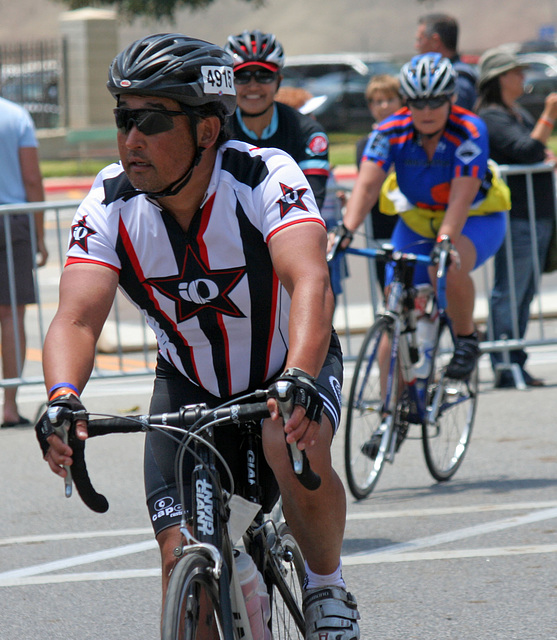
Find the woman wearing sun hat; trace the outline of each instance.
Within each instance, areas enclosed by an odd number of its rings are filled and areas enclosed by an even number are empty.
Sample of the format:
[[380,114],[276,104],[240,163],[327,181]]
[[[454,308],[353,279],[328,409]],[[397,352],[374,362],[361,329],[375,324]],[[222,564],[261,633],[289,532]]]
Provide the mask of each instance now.
[[[546,146],[557,118],[557,92],[547,95],[543,112],[537,121],[516,102],[523,95],[524,65],[516,56],[502,48],[494,48],[485,52],[479,62],[479,97],[476,111],[487,125],[491,159],[500,164],[532,164],[552,158]],[[529,316],[529,307],[537,289],[536,275],[529,218],[525,175],[508,176],[512,202],[509,229],[512,241],[512,262],[514,269],[519,334],[514,336],[506,248],[505,243],[495,255],[495,279],[491,297],[491,312],[495,340],[505,336],[516,338],[524,338]],[[553,177],[549,173],[533,174],[537,252],[540,271],[544,268],[554,224],[554,204]],[[529,386],[543,386],[543,381],[530,375],[524,368],[527,356],[523,349],[510,351],[510,361],[520,366],[525,383]],[[508,369],[498,372],[496,367],[502,360],[502,353],[491,353],[497,387],[515,387],[512,372]]]

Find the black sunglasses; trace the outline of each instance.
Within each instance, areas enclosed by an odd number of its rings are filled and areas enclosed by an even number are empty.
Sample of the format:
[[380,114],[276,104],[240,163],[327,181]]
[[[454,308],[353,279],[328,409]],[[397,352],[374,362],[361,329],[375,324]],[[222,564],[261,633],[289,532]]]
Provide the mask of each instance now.
[[422,110],[426,107],[429,107],[431,109],[436,109],[449,102],[449,98],[446,96],[436,96],[438,97],[411,99],[407,99],[407,105],[418,110]]
[[182,111],[176,111],[157,109],[129,109],[120,107],[113,110],[117,127],[120,132],[126,134],[130,131],[134,124],[140,132],[147,136],[171,130],[174,126],[173,117],[188,115]]
[[259,84],[271,84],[277,77],[278,73],[268,70],[262,69],[258,69],[254,71],[245,70],[239,71],[234,74],[234,79],[236,84],[243,85],[248,84],[252,78]]

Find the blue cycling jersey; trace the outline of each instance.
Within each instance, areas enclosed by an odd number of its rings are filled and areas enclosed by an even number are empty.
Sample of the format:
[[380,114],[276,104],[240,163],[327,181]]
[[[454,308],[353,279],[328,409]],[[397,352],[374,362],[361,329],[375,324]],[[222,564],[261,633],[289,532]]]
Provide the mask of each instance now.
[[487,164],[489,155],[488,136],[486,126],[478,116],[460,107],[452,105],[447,123],[432,159],[429,159],[421,143],[421,136],[414,127],[410,110],[406,107],[384,120],[370,136],[362,157],[362,161],[369,160],[374,162],[386,172],[394,165],[399,189],[415,207],[437,210],[445,210],[448,204],[451,180],[457,177],[466,176],[476,177],[483,181],[474,201],[476,203],[484,198],[491,185],[491,174]]

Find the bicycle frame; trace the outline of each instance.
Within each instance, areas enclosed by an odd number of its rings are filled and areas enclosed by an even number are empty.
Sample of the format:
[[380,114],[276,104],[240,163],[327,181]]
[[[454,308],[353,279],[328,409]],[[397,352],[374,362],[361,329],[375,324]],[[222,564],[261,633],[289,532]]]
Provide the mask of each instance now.
[[[394,263],[394,278],[390,285],[384,314],[393,321],[393,334],[386,391],[385,406],[391,406],[391,393],[394,388],[393,379],[394,375],[401,375],[408,394],[412,409],[410,416],[412,423],[421,424],[432,419],[439,412],[439,401],[428,406],[424,381],[417,379],[414,373],[414,367],[418,358],[416,338],[416,322],[414,309],[415,291],[412,282],[415,264],[432,265],[429,256],[395,251],[391,249],[358,248],[348,247],[346,253],[372,258],[382,257],[388,260],[390,255]],[[446,312],[446,257],[442,256],[436,272],[436,299],[440,323],[440,327],[447,325],[454,341],[454,334],[451,321]],[[396,365],[400,361],[400,372]]]
[[[194,438],[194,455],[198,461],[193,471],[192,488],[193,533],[189,530],[184,514],[179,527],[185,543],[174,552],[178,558],[190,553],[202,551],[213,564],[213,577],[218,582],[223,618],[223,630],[227,639],[253,640],[249,619],[233,555],[233,542],[230,538],[226,524],[229,518],[216,462],[217,455],[214,447],[213,426],[217,421],[211,421],[200,428],[205,432],[203,439]],[[256,449],[256,426],[253,422],[240,425],[241,434],[245,439],[243,449],[245,466],[244,470],[243,497],[256,505],[260,498],[258,455]],[[263,560],[263,545],[261,541],[256,545],[259,551],[256,564],[261,571]],[[258,515],[258,530],[263,523],[262,515]],[[253,517],[257,516],[256,511],[260,513],[258,506],[253,512]],[[249,541],[254,541],[256,536],[251,535]],[[181,490],[184,484],[179,483]]]

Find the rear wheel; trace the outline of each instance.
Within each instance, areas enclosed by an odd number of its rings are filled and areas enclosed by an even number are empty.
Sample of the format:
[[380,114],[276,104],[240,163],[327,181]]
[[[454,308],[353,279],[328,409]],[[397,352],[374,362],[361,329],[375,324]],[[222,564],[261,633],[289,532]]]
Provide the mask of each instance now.
[[305,623],[302,608],[303,584],[305,576],[305,565],[302,553],[294,537],[285,523],[281,523],[278,527],[277,532],[269,535],[267,539],[268,547],[267,553],[266,576],[267,584],[271,584],[271,623],[273,640],[304,640]]
[[392,376],[391,393],[387,393],[389,407],[384,406],[381,390],[381,380],[379,364],[379,346],[383,340],[392,341],[392,323],[385,318],[380,317],[369,330],[364,340],[357,359],[350,389],[346,416],[344,456],[347,480],[352,495],[357,499],[364,499],[370,494],[378,480],[390,449],[394,422],[397,415],[396,408],[399,382],[398,363],[395,368],[396,374]]
[[432,476],[439,481],[446,481],[455,474],[462,462],[469,446],[475,417],[478,395],[478,368],[474,369],[468,380],[453,380],[445,377],[445,372],[454,350],[454,345],[448,325],[442,323],[440,327],[439,340],[433,356],[432,369],[428,383],[427,395],[428,417],[422,426],[422,440],[426,464]]
[[192,552],[187,555],[178,562],[170,578],[166,597],[162,623],[162,640],[204,640],[208,638],[219,640],[232,636],[224,633],[222,611],[220,604],[218,585],[211,573],[213,563],[203,554]]

